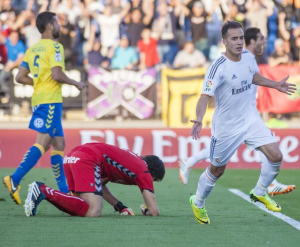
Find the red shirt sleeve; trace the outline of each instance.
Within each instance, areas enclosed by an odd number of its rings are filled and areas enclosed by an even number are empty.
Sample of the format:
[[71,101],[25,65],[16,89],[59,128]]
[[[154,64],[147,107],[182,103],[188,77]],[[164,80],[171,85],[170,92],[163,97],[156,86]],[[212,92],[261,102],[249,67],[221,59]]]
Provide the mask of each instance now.
[[144,189],[148,190],[153,193],[154,193],[153,179],[152,178],[150,173],[143,173],[141,174],[135,178],[135,182],[140,189],[142,193]]
[[145,47],[143,43],[143,40],[139,40],[137,44],[137,45],[139,48],[140,52],[145,52]]

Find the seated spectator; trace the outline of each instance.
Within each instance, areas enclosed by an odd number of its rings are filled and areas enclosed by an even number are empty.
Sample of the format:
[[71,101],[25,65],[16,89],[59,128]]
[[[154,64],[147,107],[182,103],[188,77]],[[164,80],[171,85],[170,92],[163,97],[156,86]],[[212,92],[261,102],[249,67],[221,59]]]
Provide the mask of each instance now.
[[0,43],[5,44],[6,48],[7,48],[8,60],[0,74],[0,83],[4,92],[8,93],[9,89],[9,84],[8,79],[9,79],[11,75],[11,71],[15,68],[19,67],[23,59],[26,49],[24,43],[19,39],[19,35],[18,31],[12,30],[9,35],[8,38],[7,38],[0,34]]
[[106,68],[109,66],[109,62],[107,58],[101,55],[101,44],[99,38],[96,38],[95,35],[97,28],[95,25],[92,25],[91,30],[91,34],[88,40],[87,45],[87,53],[88,51],[87,57],[87,61],[84,63],[86,64],[90,67],[100,67]]
[[269,59],[268,64],[271,66],[276,66],[285,64],[289,64],[290,58],[289,59],[289,55],[285,50],[285,45],[283,40],[281,39],[277,39],[275,42],[275,49],[274,53],[272,53]]
[[114,69],[127,69],[129,70],[134,69],[138,62],[138,55],[134,48],[129,46],[129,41],[127,36],[122,34],[119,44],[116,48],[112,47],[109,52],[108,57],[111,58],[111,68]]
[[140,53],[140,63],[139,68],[142,69],[153,67],[160,61],[159,58],[157,50],[157,43],[155,39],[151,38],[151,30],[149,29],[144,29],[141,34],[142,38],[142,39],[138,41],[137,45],[139,49]]
[[183,50],[179,51],[176,56],[174,62],[173,66],[177,69],[182,68],[194,68],[202,66],[204,66],[204,65],[206,61],[205,57],[201,51],[194,49],[194,44],[191,42],[187,42],[184,46]]

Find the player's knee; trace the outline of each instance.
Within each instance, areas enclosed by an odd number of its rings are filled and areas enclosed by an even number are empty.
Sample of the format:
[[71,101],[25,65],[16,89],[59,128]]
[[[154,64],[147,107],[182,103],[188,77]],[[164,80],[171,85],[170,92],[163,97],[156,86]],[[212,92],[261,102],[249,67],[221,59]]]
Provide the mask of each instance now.
[[222,176],[223,175],[225,171],[225,167],[216,167],[211,165],[209,171],[210,169],[210,173],[214,176],[218,178]]
[[54,149],[60,151],[64,151],[65,147],[65,142],[63,141],[64,142],[57,143],[54,145],[53,146]]
[[279,151],[278,153],[277,151],[274,155],[273,153],[272,157],[268,160],[273,163],[277,163],[282,162],[283,158],[283,156],[281,152]]

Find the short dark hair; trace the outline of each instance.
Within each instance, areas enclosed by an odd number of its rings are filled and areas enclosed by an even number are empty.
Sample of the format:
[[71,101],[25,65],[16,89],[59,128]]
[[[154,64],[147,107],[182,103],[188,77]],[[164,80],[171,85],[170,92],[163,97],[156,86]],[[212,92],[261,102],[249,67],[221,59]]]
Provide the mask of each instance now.
[[242,25],[238,22],[234,21],[228,21],[224,23],[221,30],[223,40],[224,38],[225,40],[228,30],[231,29],[235,29],[239,28],[243,29]]
[[256,28],[249,28],[245,30],[245,32],[244,36],[245,42],[247,47],[250,43],[252,39],[256,41],[257,39],[257,35],[260,31],[260,29]]
[[153,155],[148,155],[140,157],[147,163],[148,169],[154,181],[162,181],[164,177],[165,173],[165,169],[163,161],[157,156]]
[[46,28],[46,27],[49,23],[53,23],[54,18],[56,15],[56,14],[52,12],[46,12],[39,13],[36,19],[36,25],[38,30],[42,35],[45,32]]

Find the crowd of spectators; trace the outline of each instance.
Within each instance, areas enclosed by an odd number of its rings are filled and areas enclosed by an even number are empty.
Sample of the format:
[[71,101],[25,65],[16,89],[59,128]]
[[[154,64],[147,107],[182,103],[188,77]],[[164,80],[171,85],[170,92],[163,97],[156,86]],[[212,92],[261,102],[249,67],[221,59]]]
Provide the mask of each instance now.
[[299,63],[300,45],[300,0],[0,0],[0,64],[1,68],[0,79],[2,89],[5,90],[5,80],[9,79],[9,74],[12,69],[19,66],[27,48],[39,40],[40,36],[35,25],[35,19],[38,13],[47,10],[57,13],[58,20],[61,27],[61,35],[58,41],[64,46],[66,66],[101,66],[108,69],[142,69],[150,67],[160,68],[164,66],[178,68],[206,66],[219,55],[222,50],[220,29],[225,20],[234,20],[242,23],[245,28],[252,27],[259,27],[266,38],[266,45],[265,54],[259,59],[259,63],[268,63],[272,66],[283,64]]

